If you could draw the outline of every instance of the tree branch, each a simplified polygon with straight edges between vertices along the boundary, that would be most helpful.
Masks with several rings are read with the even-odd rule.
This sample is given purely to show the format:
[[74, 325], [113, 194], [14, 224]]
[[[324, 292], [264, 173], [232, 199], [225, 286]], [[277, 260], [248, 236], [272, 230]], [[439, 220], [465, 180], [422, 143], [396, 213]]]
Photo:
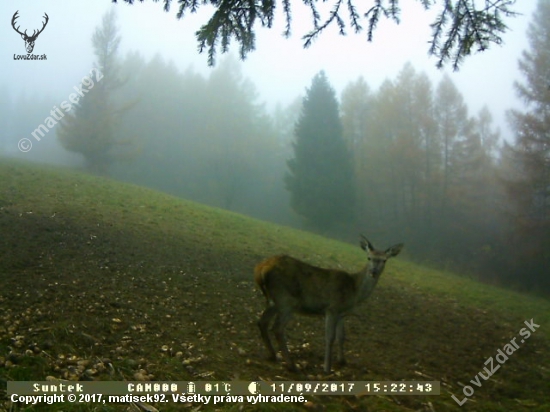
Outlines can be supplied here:
[[[515, 4], [515, 0], [484, 0], [483, 7], [477, 8], [474, 0], [416, 0], [427, 10], [440, 3], [441, 9], [431, 27], [433, 31], [428, 53], [437, 57], [437, 67], [442, 67], [446, 62], [451, 61], [454, 69], [458, 69], [463, 58], [471, 54], [473, 49], [478, 52], [488, 49], [492, 44], [502, 44], [502, 34], [508, 30], [503, 19], [518, 15], [510, 8]], [[245, 58], [247, 54], [255, 49], [255, 25], [258, 20], [262, 27], [272, 27], [277, 0], [178, 0], [179, 8], [176, 18], [181, 19], [186, 11], [195, 12], [203, 5], [211, 5], [216, 9], [210, 19], [196, 32], [199, 52], [207, 51], [209, 65], [213, 65], [218, 47], [224, 54], [228, 50], [230, 42], [233, 38], [239, 43], [241, 58]], [[357, 33], [363, 30], [360, 21], [361, 17], [355, 6], [355, 0], [322, 0], [333, 1], [333, 7], [326, 19], [322, 21], [317, 6], [318, 0], [301, 0], [311, 11], [312, 29], [302, 37], [305, 47], [309, 47], [316, 38], [331, 24], [336, 24], [341, 35], [345, 35], [348, 24]], [[367, 21], [367, 40], [372, 42], [376, 28], [382, 16], [399, 24], [401, 15], [400, 0], [371, 0], [374, 4], [362, 15]], [[285, 22], [284, 37], [290, 36], [291, 31], [292, 13], [291, 0], [281, 0]], [[345, 2], [348, 12], [346, 22], [342, 16], [340, 7]], [[169, 12], [172, 0], [162, 0], [164, 10]], [[136, 0], [122, 0], [130, 5]]]

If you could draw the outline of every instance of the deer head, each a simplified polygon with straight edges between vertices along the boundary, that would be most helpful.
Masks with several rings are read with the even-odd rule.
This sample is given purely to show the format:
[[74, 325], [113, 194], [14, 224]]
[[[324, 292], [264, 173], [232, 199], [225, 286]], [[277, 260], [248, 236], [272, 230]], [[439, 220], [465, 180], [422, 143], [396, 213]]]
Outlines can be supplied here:
[[33, 52], [35, 42], [39, 34], [43, 31], [47, 24], [49, 20], [48, 16], [45, 12], [45, 21], [42, 28], [38, 31], [34, 30], [32, 35], [30, 36], [27, 35], [27, 31], [23, 32], [19, 30], [20, 25], [16, 28], [15, 26], [16, 20], [19, 16], [18, 15], [18, 11], [12, 16], [12, 26], [17, 33], [21, 35], [21, 36], [25, 42], [26, 49], [29, 54]]

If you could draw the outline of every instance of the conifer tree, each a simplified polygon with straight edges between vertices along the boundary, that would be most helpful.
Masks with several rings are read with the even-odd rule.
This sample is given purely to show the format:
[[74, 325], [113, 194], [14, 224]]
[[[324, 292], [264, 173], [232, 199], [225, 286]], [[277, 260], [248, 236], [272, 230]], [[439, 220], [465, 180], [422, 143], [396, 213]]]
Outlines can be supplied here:
[[85, 160], [86, 167], [90, 172], [98, 174], [107, 174], [109, 169], [116, 157], [116, 152], [123, 144], [127, 145], [129, 141], [123, 141], [116, 138], [116, 126], [121, 114], [130, 108], [132, 103], [117, 108], [113, 102], [112, 93], [123, 84], [119, 73], [118, 52], [120, 38], [116, 24], [116, 15], [113, 9], [104, 15], [101, 26], [96, 29], [91, 40], [97, 60], [95, 66], [90, 75], [84, 78], [79, 88], [78, 102], [74, 106], [72, 111], [65, 115], [59, 126], [58, 133], [58, 138], [65, 149], [82, 154]]
[[550, 51], [550, 0], [540, 0], [527, 33], [530, 49], [523, 52], [519, 67], [525, 82], [515, 84], [517, 94], [526, 104], [525, 111], [513, 110], [509, 112], [510, 123], [515, 131], [516, 142], [511, 149], [516, 175], [507, 185], [510, 197], [511, 204], [515, 206], [515, 219], [516, 261], [521, 262], [516, 275], [529, 278], [530, 287], [544, 287], [550, 291], [550, 280], [548, 280], [547, 271], [550, 264]]
[[288, 169], [285, 179], [286, 186], [291, 195], [291, 205], [295, 212], [302, 216], [314, 228], [328, 231], [353, 220], [354, 200], [353, 166], [351, 156], [343, 138], [342, 126], [339, 115], [338, 103], [334, 91], [322, 71], [313, 78], [312, 84], [303, 100], [302, 110], [295, 129], [295, 141], [293, 145], [293, 158], [287, 161]]

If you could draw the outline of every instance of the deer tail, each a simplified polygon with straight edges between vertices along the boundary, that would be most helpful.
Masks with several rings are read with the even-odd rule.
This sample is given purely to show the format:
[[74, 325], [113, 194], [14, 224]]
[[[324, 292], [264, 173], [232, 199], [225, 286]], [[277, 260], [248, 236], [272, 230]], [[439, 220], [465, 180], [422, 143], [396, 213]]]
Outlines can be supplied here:
[[257, 265], [254, 270], [254, 278], [256, 283], [262, 292], [268, 303], [271, 299], [268, 288], [267, 287], [266, 280], [273, 267], [276, 262], [273, 261], [273, 258], [265, 260]]

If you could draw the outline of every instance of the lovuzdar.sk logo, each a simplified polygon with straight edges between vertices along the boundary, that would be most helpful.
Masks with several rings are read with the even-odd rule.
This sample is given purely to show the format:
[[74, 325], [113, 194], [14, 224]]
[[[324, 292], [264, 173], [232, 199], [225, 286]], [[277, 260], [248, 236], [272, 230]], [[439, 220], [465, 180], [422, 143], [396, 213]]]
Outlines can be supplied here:
[[20, 26], [16, 26], [16, 21], [19, 16], [17, 10], [13, 16], [11, 21], [13, 29], [19, 34], [20, 34], [25, 43], [25, 47], [28, 55], [18, 55], [14, 54], [14, 60], [46, 60], [47, 58], [46, 54], [38, 55], [32, 54], [35, 45], [35, 41], [45, 28], [48, 23], [49, 19], [48, 15], [45, 12], [44, 15], [45, 21], [44, 21], [41, 29], [37, 30], [33, 30], [32, 35], [28, 35], [26, 29], [24, 32], [20, 31]]

